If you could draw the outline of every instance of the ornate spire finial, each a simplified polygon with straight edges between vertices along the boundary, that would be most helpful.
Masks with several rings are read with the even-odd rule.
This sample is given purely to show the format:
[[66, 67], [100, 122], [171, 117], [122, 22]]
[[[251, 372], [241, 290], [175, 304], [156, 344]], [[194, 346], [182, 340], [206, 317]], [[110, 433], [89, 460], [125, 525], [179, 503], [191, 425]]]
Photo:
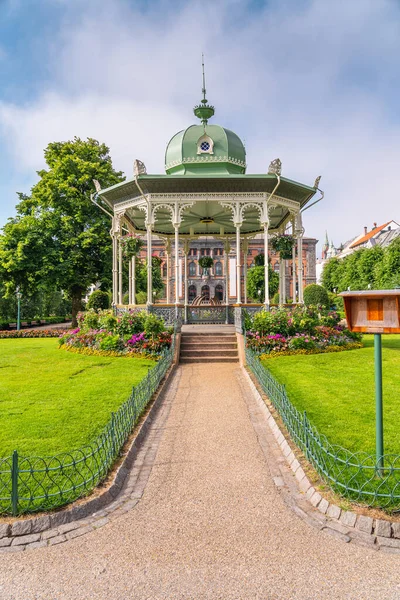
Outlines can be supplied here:
[[206, 104], [207, 103], [206, 94], [205, 72], [204, 57], [204, 53], [202, 53], [202, 66], [203, 84], [202, 92], [203, 94], [203, 98], [202, 103]]
[[202, 122], [205, 128], [208, 122], [208, 119], [214, 115], [215, 111], [214, 107], [208, 104], [206, 97], [205, 69], [204, 62], [204, 55], [202, 52], [202, 71], [203, 85], [202, 90], [203, 98], [200, 104], [194, 107], [194, 113]]

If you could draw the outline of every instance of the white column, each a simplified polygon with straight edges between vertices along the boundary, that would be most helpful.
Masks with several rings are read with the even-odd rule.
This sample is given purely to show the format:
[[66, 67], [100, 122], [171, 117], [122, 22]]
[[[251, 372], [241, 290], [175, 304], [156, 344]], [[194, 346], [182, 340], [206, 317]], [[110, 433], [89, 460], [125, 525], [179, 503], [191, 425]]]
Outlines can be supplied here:
[[264, 266], [265, 288], [265, 295], [264, 299], [265, 309], [269, 311], [270, 307], [269, 288], [269, 272], [268, 267], [269, 263], [268, 258], [268, 222], [264, 222]]
[[132, 303], [132, 262], [130, 259], [129, 263], [129, 267], [128, 286], [128, 302], [130, 306]]
[[279, 306], [282, 307], [285, 302], [286, 298], [285, 289], [285, 263], [285, 259], [283, 259], [281, 254], [280, 252], [279, 263]]
[[[296, 246], [294, 243], [292, 250], [292, 298], [294, 304], [297, 301], [296, 294]], [[295, 223], [293, 220], [292, 225], [292, 234], [294, 238], [295, 236]]]
[[168, 238], [166, 243], [167, 265], [167, 273], [166, 290], [166, 294], [167, 304], [171, 303], [170, 302], [170, 284], [171, 272], [170, 274], [171, 268], [171, 242], [169, 238]]
[[247, 304], [247, 265], [248, 245], [248, 240], [246, 237], [243, 242], [243, 259], [244, 279], [244, 303]]
[[229, 241], [226, 238], [224, 245], [224, 261], [225, 283], [225, 302], [228, 306], [229, 302], [229, 277], [228, 258], [230, 247]]
[[131, 260], [132, 278], [132, 286], [131, 290], [132, 300], [132, 305], [136, 305], [136, 255], [133, 255]]
[[112, 235], [112, 254], [113, 252], [112, 261], [112, 293], [113, 303], [115, 306], [118, 302], [118, 242], [117, 237], [114, 232]]
[[179, 224], [174, 222], [175, 234], [175, 304], [179, 306]]
[[303, 304], [303, 251], [302, 244], [304, 232], [304, 229], [302, 225], [302, 219], [300, 211], [296, 216], [296, 224], [297, 246], [297, 253], [298, 267], [297, 271], [299, 292], [298, 295], [298, 302]]
[[303, 234], [302, 232], [298, 234], [297, 241], [298, 263], [298, 285], [299, 289], [298, 302], [303, 304], [303, 252], [302, 248]]
[[241, 260], [240, 251], [240, 229], [241, 223], [236, 223], [236, 252], [237, 262], [236, 266], [237, 280], [237, 304], [241, 304], [241, 269], [240, 258]]
[[147, 305], [152, 305], [153, 301], [152, 292], [152, 224], [147, 222], [146, 221], [147, 239]]
[[190, 246], [189, 240], [185, 240], [184, 243], [183, 250], [184, 248], [184, 299], [185, 313], [184, 317], [185, 319], [185, 323], [187, 323], [188, 300], [188, 260], [189, 244]]
[[118, 240], [118, 302], [121, 306], [123, 302], [123, 294], [122, 275], [122, 260], [123, 262], [122, 253], [122, 246], [120, 242]]

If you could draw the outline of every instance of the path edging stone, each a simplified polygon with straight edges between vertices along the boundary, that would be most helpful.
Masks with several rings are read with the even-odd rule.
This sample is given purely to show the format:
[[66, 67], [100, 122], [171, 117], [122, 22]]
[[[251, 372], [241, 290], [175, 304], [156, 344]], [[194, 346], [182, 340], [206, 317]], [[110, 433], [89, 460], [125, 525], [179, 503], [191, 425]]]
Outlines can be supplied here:
[[[150, 471], [146, 471], [145, 476], [138, 482], [140, 490], [135, 488], [134, 494], [138, 497], [132, 498], [133, 485], [125, 491], [124, 486], [132, 473], [132, 469], [152, 424], [162, 403], [165, 391], [169, 387], [177, 366], [176, 356], [154, 395], [149, 411], [144, 419], [126, 451], [125, 456], [115, 473], [112, 483], [106, 490], [96, 497], [56, 512], [12, 522], [0, 524], [0, 552], [14, 552], [57, 544], [82, 535], [107, 524], [109, 514], [113, 512], [126, 512], [136, 505], [142, 494]], [[137, 475], [139, 480], [141, 472]]]
[[[288, 466], [291, 470], [296, 481], [297, 494], [292, 491], [288, 485], [283, 486], [277, 484], [276, 480], [283, 480], [279, 477], [273, 478], [279, 490], [291, 495], [291, 499], [287, 502], [295, 513], [310, 524], [346, 543], [353, 543], [396, 554], [400, 554], [400, 523], [381, 519], [377, 519], [342, 509], [322, 496], [320, 492], [315, 489], [291, 449], [284, 435], [261, 395], [247, 369], [242, 366], [242, 371], [258, 405], [264, 413], [270, 429]], [[317, 513], [325, 519], [323, 523], [317, 518]]]

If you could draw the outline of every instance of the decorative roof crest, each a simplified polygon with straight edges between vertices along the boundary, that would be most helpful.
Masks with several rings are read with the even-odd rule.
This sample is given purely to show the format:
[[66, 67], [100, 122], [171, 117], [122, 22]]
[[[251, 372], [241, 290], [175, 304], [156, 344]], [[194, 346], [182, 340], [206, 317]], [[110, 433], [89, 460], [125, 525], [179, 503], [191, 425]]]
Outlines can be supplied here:
[[147, 173], [147, 171], [145, 166], [143, 162], [137, 159], [135, 159], [134, 162], [134, 175], [136, 176], [144, 174], [145, 176]]
[[280, 159], [278, 158], [270, 162], [268, 169], [268, 174], [274, 174], [280, 176], [281, 174], [282, 167], [282, 163]]
[[200, 104], [194, 107], [194, 114], [200, 119], [203, 124], [204, 128], [207, 124], [209, 119], [215, 114], [215, 110], [214, 106], [209, 105], [206, 96], [205, 72], [204, 65], [204, 54], [202, 54], [202, 63], [203, 81], [203, 85], [202, 89], [203, 97]]

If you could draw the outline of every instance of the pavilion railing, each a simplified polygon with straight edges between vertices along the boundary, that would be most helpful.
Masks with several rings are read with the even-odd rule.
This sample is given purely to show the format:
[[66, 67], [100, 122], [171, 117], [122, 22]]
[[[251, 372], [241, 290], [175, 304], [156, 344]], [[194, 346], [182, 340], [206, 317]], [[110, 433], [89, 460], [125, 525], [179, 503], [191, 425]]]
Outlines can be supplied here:
[[384, 508], [392, 511], [400, 508], [400, 455], [387, 454], [383, 458], [383, 469], [381, 461], [376, 462], [376, 456], [363, 452], [352, 452], [337, 445], [331, 444], [310, 422], [305, 411], [301, 413], [292, 403], [289, 398], [284, 385], [280, 384], [262, 364], [257, 354], [247, 346], [245, 350], [247, 364], [256, 377], [265, 393], [269, 398], [282, 419], [289, 434], [293, 441], [304, 453], [308, 460], [334, 491], [354, 501], [374, 507]]
[[191, 305], [187, 307], [187, 319], [188, 323], [233, 323], [233, 306], [219, 305], [197, 305], [195, 306]]
[[111, 417], [108, 423], [93, 442], [79, 449], [51, 457], [23, 457], [15, 450], [11, 456], [0, 459], [0, 513], [16, 515], [32, 512], [44, 511], [60, 507], [86, 495], [104, 479], [118, 456], [120, 451], [172, 363], [175, 341], [174, 336], [172, 346], [164, 352], [156, 364], [138, 385], [134, 386], [129, 397]]

